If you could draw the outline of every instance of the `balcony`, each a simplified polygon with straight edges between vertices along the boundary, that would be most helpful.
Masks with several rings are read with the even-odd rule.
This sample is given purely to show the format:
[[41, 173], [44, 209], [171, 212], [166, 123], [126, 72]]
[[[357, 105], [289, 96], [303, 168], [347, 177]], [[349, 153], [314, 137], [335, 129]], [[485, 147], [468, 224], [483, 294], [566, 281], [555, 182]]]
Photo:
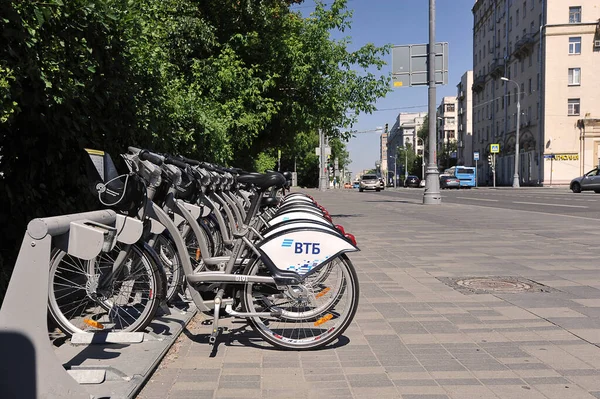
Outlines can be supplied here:
[[516, 42], [513, 54], [519, 59], [521, 59], [529, 55], [533, 47], [535, 41], [533, 34], [526, 34], [520, 39]]
[[502, 58], [495, 58], [490, 66], [490, 75], [495, 78], [499, 77], [504, 76], [505, 68], [505, 60]]
[[458, 93], [457, 99], [459, 100], [463, 100], [464, 98], [464, 91], [461, 89]]
[[482, 91], [485, 87], [485, 82], [486, 80], [484, 75], [483, 75], [476, 77], [474, 80], [472, 87], [473, 92], [478, 92]]

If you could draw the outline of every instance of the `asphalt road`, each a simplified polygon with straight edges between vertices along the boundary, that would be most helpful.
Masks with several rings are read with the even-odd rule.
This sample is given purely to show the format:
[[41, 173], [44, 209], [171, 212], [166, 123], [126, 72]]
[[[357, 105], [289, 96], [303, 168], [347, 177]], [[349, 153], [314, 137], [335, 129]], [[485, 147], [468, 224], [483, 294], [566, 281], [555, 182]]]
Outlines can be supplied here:
[[[483, 188], [441, 190], [442, 198], [442, 203], [457, 203], [495, 208], [511, 209], [558, 215], [564, 215], [595, 219], [600, 219], [600, 195], [593, 192], [586, 192], [575, 194], [565, 187], [551, 188], [547, 187], [535, 188], [526, 187], [515, 189], [506, 187], [498, 188], [481, 187]], [[409, 201], [422, 202], [424, 189], [396, 188], [388, 188], [377, 194], [387, 197], [392, 197]]]

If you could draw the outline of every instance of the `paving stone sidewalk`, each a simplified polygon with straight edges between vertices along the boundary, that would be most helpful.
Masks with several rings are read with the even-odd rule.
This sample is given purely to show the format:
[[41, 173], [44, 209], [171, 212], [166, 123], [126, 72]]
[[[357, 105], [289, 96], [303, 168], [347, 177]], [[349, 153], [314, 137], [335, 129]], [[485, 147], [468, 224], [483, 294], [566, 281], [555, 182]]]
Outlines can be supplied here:
[[[588, 219], [452, 204], [425, 206], [406, 198], [344, 190], [307, 191], [329, 210], [334, 220], [356, 235], [361, 252], [350, 255], [360, 279], [360, 306], [353, 323], [333, 347], [313, 352], [290, 352], [275, 350], [264, 343], [240, 320], [227, 319], [222, 323], [229, 328], [215, 348], [207, 345], [210, 328], [199, 316], [191, 323], [140, 393], [139, 398], [392, 398], [415, 399], [504, 398], [600, 398], [600, 267], [599, 262], [600, 222]], [[508, 277], [541, 284], [541, 291], [511, 293], [476, 293], [450, 285], [464, 277]]]

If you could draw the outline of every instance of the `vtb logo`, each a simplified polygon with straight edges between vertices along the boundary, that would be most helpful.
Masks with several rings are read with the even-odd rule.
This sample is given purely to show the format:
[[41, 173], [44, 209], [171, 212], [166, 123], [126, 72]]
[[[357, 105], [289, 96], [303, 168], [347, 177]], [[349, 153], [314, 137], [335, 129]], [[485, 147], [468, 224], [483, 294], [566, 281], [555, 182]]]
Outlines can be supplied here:
[[295, 245], [294, 249], [295, 253], [300, 254], [300, 253], [309, 254], [320, 254], [320, 243], [313, 243], [307, 242], [309, 243], [296, 242]]
[[289, 248], [294, 247], [294, 252], [297, 254], [311, 254], [315, 255], [320, 254], [320, 243], [302, 242], [296, 242], [292, 239], [284, 239], [281, 246], [285, 248]]

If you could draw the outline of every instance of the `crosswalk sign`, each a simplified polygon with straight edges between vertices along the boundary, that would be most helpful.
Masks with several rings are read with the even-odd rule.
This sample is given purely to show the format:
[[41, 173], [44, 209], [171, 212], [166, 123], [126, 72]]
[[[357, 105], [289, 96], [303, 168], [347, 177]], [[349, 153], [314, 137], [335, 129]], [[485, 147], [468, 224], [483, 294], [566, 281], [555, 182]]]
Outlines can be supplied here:
[[498, 153], [500, 152], [500, 148], [499, 144], [490, 144], [490, 153]]

